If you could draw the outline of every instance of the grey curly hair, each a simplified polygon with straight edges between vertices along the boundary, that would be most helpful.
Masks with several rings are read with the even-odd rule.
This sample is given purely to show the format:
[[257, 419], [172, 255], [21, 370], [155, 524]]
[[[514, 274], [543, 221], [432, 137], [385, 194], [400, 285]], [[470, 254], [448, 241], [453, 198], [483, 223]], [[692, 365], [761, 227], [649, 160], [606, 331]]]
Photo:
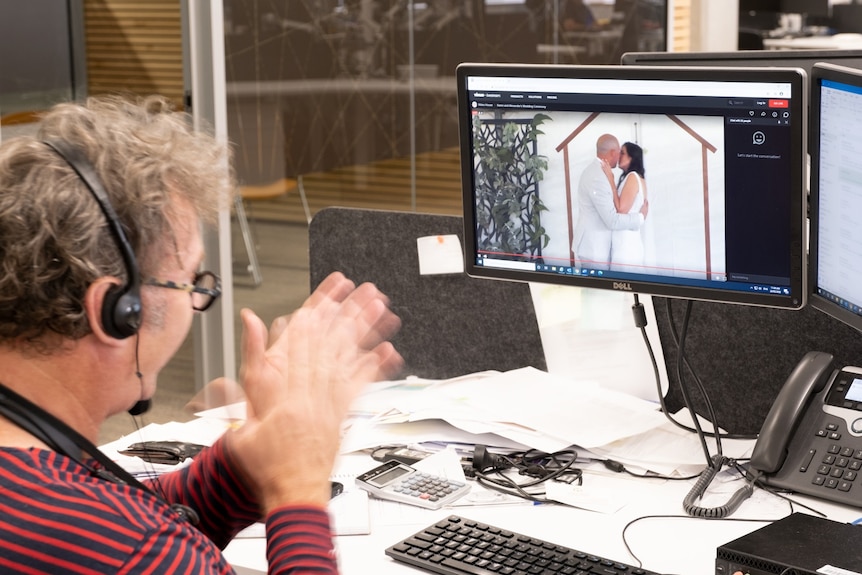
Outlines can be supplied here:
[[82, 103], [66, 103], [55, 106], [42, 117], [37, 135], [14, 138], [0, 144], [0, 338], [0, 345], [29, 346], [46, 353], [52, 348], [48, 335], [77, 340], [91, 332], [82, 304], [87, 287], [97, 278], [110, 275], [126, 280], [125, 266], [99, 206], [76, 173], [44, 140], [58, 139], [78, 148], [94, 166], [137, 257], [142, 276], [150, 275], [175, 238], [171, 225], [171, 211], [179, 198], [192, 205], [203, 223], [213, 223], [220, 209], [227, 204], [234, 187], [229, 168], [228, 148], [206, 133], [194, 131], [187, 115], [174, 112], [166, 98], [152, 97], [136, 100], [117, 97], [93, 97]]

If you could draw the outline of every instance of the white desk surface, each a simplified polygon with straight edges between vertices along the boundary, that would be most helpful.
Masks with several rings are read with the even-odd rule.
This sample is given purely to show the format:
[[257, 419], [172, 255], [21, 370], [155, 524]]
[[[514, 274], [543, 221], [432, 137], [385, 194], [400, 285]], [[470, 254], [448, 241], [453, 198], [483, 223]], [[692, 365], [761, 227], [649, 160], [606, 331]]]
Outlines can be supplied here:
[[[713, 575], [717, 547], [795, 511], [805, 511], [759, 489], [727, 520], [696, 519], [686, 516], [681, 503], [695, 481], [673, 481], [630, 478], [624, 474], [614, 474], [606, 481], [601, 475], [587, 474], [584, 481], [584, 493], [596, 493], [589, 488], [613, 485], [607, 498], [616, 503], [614, 512], [602, 513], [561, 505], [533, 505], [525, 503], [507, 505], [461, 506], [435, 511], [374, 500], [370, 504], [370, 534], [338, 536], [335, 541], [342, 575], [419, 575], [423, 571], [387, 558], [385, 549], [450, 514], [454, 514], [635, 566], [640, 559], [645, 569], [664, 574], [691, 575]], [[576, 309], [560, 298], [571, 293], [555, 289], [544, 290], [537, 311], [549, 357], [549, 371], [561, 373], [578, 372], [585, 380], [596, 379], [631, 382], [640, 378], [636, 387], [620, 389], [634, 395], [654, 396], [655, 388], [638, 330], [623, 330], [630, 302], [619, 294], [582, 289], [578, 309], [601, 309], [601, 325], [605, 331], [618, 307], [620, 331], [607, 340], [588, 328], [588, 318], [578, 317], [579, 330], [573, 330], [556, 314], [551, 322], [552, 309]], [[235, 539], [224, 552], [226, 557], [240, 575], [266, 574], [265, 538]], [[846, 507], [804, 497], [793, 497], [839, 521], [851, 522], [862, 516], [862, 509]], [[740, 485], [740, 480], [727, 481], [728, 474], [719, 474], [701, 505], [705, 507], [721, 506]], [[339, 462], [338, 471], [369, 470], [377, 464], [367, 455], [350, 453]], [[619, 356], [623, 348], [633, 367], [632, 373], [609, 373], [607, 357]], [[626, 539], [637, 559], [629, 554], [622, 536], [627, 523], [646, 516], [627, 529]], [[575, 364], [566, 363], [561, 356], [581, 357]], [[555, 340], [567, 342], [557, 350], [548, 344]], [[765, 519], [756, 523], [736, 520], [745, 518]], [[596, 340], [590, 347], [579, 347], [580, 342]], [[338, 476], [348, 490], [353, 485]], [[571, 349], [582, 349], [582, 354], [571, 354]], [[655, 329], [654, 320], [648, 329]]]
[[[336, 537], [336, 545], [342, 575], [407, 575], [425, 572], [387, 558], [384, 549], [452, 513], [481, 522], [629, 564], [638, 564], [626, 549], [622, 536], [626, 524], [634, 519], [651, 515], [660, 516], [639, 521], [627, 529], [626, 540], [646, 569], [665, 574], [713, 575], [715, 566], [716, 548], [766, 524], [759, 522], [696, 519], [685, 516], [681, 503], [693, 482], [632, 479], [627, 503], [617, 513], [607, 514], [586, 511], [562, 505], [538, 505], [525, 504], [463, 507], [431, 511], [411, 507], [401, 516], [397, 504], [377, 501], [372, 504], [371, 534]], [[225, 555], [240, 575], [266, 574], [265, 539], [236, 539], [225, 551]], [[756, 490], [752, 497], [731, 518], [779, 518], [791, 512], [789, 504], [761, 490]], [[850, 522], [862, 515], [861, 510], [796, 496], [797, 500], [813, 506], [838, 521]], [[739, 483], [734, 481], [723, 488], [717, 482], [715, 490], [735, 490]], [[374, 512], [375, 506], [389, 506], [383, 514]], [[724, 504], [726, 495], [716, 495], [716, 504]], [[601, 478], [587, 475], [585, 485]]]
[[764, 47], [768, 49], [818, 49], [822, 50], [841, 49], [862, 49], [862, 34], [845, 33], [828, 36], [816, 36], [789, 38], [772, 38], [764, 39]]

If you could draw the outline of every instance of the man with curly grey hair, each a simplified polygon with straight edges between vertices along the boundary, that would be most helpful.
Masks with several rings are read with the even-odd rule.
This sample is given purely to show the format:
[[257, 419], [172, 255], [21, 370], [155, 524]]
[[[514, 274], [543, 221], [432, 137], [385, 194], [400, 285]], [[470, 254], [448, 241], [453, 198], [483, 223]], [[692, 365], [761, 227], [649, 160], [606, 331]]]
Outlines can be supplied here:
[[[220, 551], [242, 527], [265, 519], [270, 573], [337, 573], [326, 506], [330, 495], [329, 477], [338, 448], [340, 426], [350, 403], [366, 383], [396, 374], [403, 361], [388, 341], [400, 325], [383, 294], [370, 284], [357, 286], [340, 274], [330, 275], [297, 311], [267, 327], [251, 310], [242, 310], [243, 334], [241, 380], [247, 397], [248, 419], [241, 428], [227, 433], [184, 469], [163, 476], [156, 482], [138, 482], [94, 448], [101, 424], [111, 415], [138, 408], [154, 394], [158, 374], [186, 339], [194, 313], [206, 310], [221, 294], [216, 274], [199, 270], [204, 255], [201, 226], [213, 223], [219, 210], [229, 205], [233, 184], [229, 176], [227, 150], [210, 136], [191, 130], [187, 116], [172, 112], [166, 100], [154, 97], [136, 102], [109, 97], [56, 106], [43, 116], [37, 136], [16, 138], [0, 144], [0, 507], [0, 571], [37, 573], [232, 573]], [[272, 457], [288, 448], [292, 457]]]

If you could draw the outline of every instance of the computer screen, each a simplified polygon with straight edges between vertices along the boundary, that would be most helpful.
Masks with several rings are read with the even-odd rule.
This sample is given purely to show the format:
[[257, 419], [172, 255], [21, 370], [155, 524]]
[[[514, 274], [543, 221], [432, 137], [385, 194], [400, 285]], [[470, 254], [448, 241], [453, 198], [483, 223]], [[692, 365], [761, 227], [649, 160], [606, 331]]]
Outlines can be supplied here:
[[862, 331], [862, 230], [857, 221], [862, 209], [862, 172], [859, 168], [859, 135], [862, 128], [862, 70], [819, 63], [812, 71], [811, 84], [811, 147], [810, 234], [809, 254], [810, 274], [810, 302], [812, 306]]
[[[466, 272], [477, 277], [556, 283], [688, 298], [797, 309], [805, 303], [804, 170], [807, 98], [802, 70], [738, 68], [551, 66], [462, 64], [457, 71], [465, 232]], [[598, 149], [606, 156], [608, 135], [621, 146], [603, 169]], [[616, 163], [631, 170], [617, 188], [621, 172]]]

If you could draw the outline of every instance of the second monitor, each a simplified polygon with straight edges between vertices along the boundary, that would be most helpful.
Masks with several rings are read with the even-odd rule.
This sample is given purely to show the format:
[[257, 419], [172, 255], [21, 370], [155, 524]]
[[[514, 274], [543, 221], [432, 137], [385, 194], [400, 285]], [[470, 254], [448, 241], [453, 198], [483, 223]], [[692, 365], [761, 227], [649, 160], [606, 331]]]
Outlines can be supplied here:
[[[806, 156], [806, 94], [803, 71], [797, 69], [543, 66], [464, 64], [457, 69], [467, 272], [478, 277], [557, 283], [717, 301], [798, 309], [805, 304], [804, 160]], [[640, 189], [622, 201], [627, 183]]]

